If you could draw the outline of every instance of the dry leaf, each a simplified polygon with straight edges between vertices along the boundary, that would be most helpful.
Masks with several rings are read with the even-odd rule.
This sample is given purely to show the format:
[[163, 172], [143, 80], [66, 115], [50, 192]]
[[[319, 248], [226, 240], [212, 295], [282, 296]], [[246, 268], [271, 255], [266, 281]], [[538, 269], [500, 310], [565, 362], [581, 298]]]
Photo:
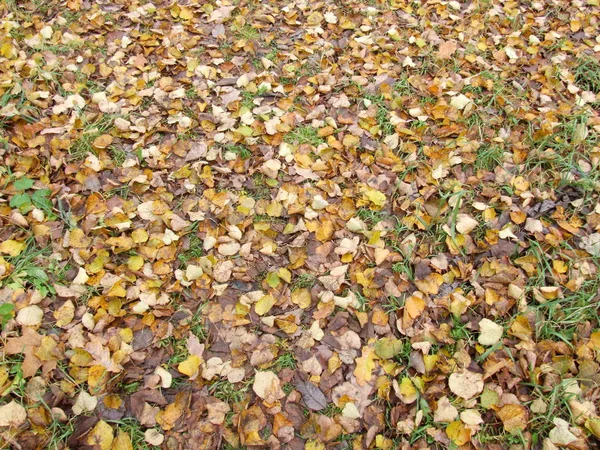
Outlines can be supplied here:
[[451, 392], [460, 397], [467, 400], [477, 395], [483, 391], [484, 384], [483, 381], [483, 375], [465, 370], [461, 372], [455, 372], [450, 375], [448, 382]]
[[313, 384], [309, 382], [300, 382], [295, 385], [298, 390], [302, 395], [304, 401], [307, 407], [312, 410], [317, 411], [324, 410], [327, 406], [327, 400], [325, 396], [319, 388]]
[[21, 405], [13, 400], [1, 406], [0, 407], [0, 427], [7, 427], [16, 428], [24, 424], [27, 418], [27, 414], [25, 408]]
[[504, 330], [502, 326], [497, 324], [486, 318], [483, 318], [479, 323], [480, 333], [478, 339], [479, 344], [487, 346], [493, 346], [501, 340]]

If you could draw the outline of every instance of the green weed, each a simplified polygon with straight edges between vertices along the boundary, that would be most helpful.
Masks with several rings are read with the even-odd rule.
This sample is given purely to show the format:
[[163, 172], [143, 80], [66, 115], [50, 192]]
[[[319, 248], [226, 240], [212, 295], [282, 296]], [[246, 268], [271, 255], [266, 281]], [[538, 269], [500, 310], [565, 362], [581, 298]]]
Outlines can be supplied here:
[[280, 356], [275, 360], [274, 367], [277, 372], [278, 372], [286, 368], [291, 369], [296, 369], [297, 367], [296, 361], [293, 352], [286, 352]]
[[244, 400], [248, 388], [243, 386], [241, 387], [234, 384], [226, 380], [218, 380], [210, 385], [208, 388], [209, 394], [229, 404], [236, 404], [240, 403]]
[[318, 135], [317, 129], [307, 125], [295, 129], [289, 133], [284, 136], [284, 141], [291, 144], [307, 144], [316, 147], [321, 144], [324, 143], [324, 139]]
[[291, 287], [292, 291], [300, 289], [311, 289], [314, 285], [316, 281], [316, 277], [313, 275], [308, 273], [304, 273], [296, 277], [292, 280]]
[[241, 145], [238, 145], [228, 144], [224, 146], [225, 151], [233, 153], [240, 157], [240, 158], [244, 160], [249, 158], [252, 156], [252, 152], [245, 146]]
[[13, 186], [19, 193], [14, 195], [11, 199], [9, 203], [11, 207], [19, 209], [21, 213], [26, 214], [36, 207], [41, 210], [50, 218], [54, 218], [52, 201], [50, 199], [51, 189], [40, 189], [31, 191], [35, 181], [25, 177], [23, 177], [14, 181]]
[[501, 166], [503, 162], [503, 158], [504, 150], [499, 146], [496, 145], [482, 144], [477, 151], [477, 156], [475, 162], [473, 163], [475, 170], [482, 170], [493, 171], [497, 166]]
[[15, 289], [30, 287], [37, 289], [43, 296], [56, 293], [48, 274], [44, 269], [49, 267], [49, 257], [51, 250], [50, 246], [39, 248], [34, 238], [29, 238], [25, 241], [26, 247], [16, 256], [9, 256], [4, 258], [13, 266], [11, 273], [5, 278], [0, 281], [0, 287], [5, 286]]

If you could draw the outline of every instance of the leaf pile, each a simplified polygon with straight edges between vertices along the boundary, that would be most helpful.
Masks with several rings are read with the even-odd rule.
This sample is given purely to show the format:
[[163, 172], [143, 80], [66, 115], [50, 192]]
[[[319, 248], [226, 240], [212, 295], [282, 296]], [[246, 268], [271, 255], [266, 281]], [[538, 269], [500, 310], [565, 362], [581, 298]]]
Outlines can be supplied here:
[[543, 448], [589, 449], [600, 436], [600, 304], [600, 67], [599, 0], [559, 1], [330, 1], [176, 0], [111, 2], [7, 0], [0, 6], [0, 208], [0, 446], [25, 449], [262, 448], [284, 449]]

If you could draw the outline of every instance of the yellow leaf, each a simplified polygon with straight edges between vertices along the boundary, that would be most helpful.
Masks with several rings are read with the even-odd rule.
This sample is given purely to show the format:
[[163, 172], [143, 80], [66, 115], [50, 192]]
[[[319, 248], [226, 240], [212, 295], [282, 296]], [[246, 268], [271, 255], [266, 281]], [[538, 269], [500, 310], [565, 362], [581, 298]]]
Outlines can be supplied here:
[[532, 337], [533, 331], [528, 320], [525, 316], [519, 315], [515, 319], [510, 328], [509, 334], [513, 336], [517, 337], [522, 340], [528, 340]]
[[562, 274], [566, 273], [568, 271], [568, 267], [566, 263], [564, 261], [560, 260], [553, 260], [552, 263], [554, 270], [559, 273]]
[[113, 430], [111, 426], [103, 420], [100, 420], [88, 435], [86, 442], [88, 445], [96, 447], [102, 450], [108, 450], [111, 448], [114, 438], [113, 434]]
[[498, 417], [502, 420], [505, 430], [510, 433], [524, 430], [526, 428], [528, 420], [528, 414], [526, 408], [521, 405], [509, 404], [503, 406], [497, 413]]
[[190, 9], [185, 7], [181, 7], [181, 9], [179, 13], [179, 18], [183, 20], [190, 20], [194, 17], [193, 13]]
[[76, 229], [71, 230], [69, 234], [69, 245], [74, 248], [84, 248], [88, 246], [91, 242], [91, 240], [85, 236], [84, 231], [78, 228], [74, 228]]
[[590, 341], [591, 345], [594, 350], [600, 350], [600, 331], [596, 331], [591, 334]]
[[419, 317], [426, 307], [426, 303], [424, 299], [415, 295], [411, 295], [406, 301], [405, 306], [405, 316], [408, 315], [412, 319]]
[[256, 302], [255, 307], [255, 312], [260, 316], [262, 316], [270, 311], [273, 306], [276, 302], [275, 298], [270, 295], [265, 295]]
[[266, 210], [267, 214], [271, 217], [279, 217], [281, 216], [283, 211], [283, 207], [280, 203], [276, 201], [272, 201], [266, 208]]
[[128, 260], [127, 265], [130, 270], [137, 271], [142, 268], [144, 264], [144, 260], [141, 256], [137, 255], [133, 255], [128, 258]]
[[126, 432], [119, 430], [118, 434], [113, 443], [111, 450], [133, 450], [132, 442], [130, 436]]
[[320, 225], [315, 232], [315, 236], [319, 241], [324, 242], [331, 238], [333, 234], [334, 230], [334, 225], [332, 221], [327, 219], [321, 221]]
[[308, 450], [325, 450], [325, 445], [319, 440], [308, 440], [305, 445], [305, 449]]
[[53, 315], [56, 320], [56, 326], [60, 327], [64, 327], [64, 326], [69, 324], [73, 320], [75, 312], [75, 308], [73, 302], [69, 300], [62, 305], [59, 309], [55, 311]]
[[105, 407], [111, 409], [116, 409], [120, 408], [123, 403], [123, 401], [118, 395], [114, 394], [108, 394], [102, 401]]
[[195, 355], [190, 355], [187, 359], [178, 365], [177, 370], [190, 378], [197, 375], [199, 368], [201, 360], [199, 356]]
[[471, 435], [471, 431], [465, 427], [465, 425], [460, 421], [453, 421], [448, 425], [446, 429], [446, 433], [451, 440], [452, 440], [455, 445], [461, 446], [469, 442]]
[[119, 251], [126, 251], [132, 248], [134, 243], [132, 238], [127, 236], [123, 235], [118, 237], [114, 237], [106, 239], [105, 244], [107, 245], [116, 247]]
[[277, 273], [278, 272], [269, 272], [266, 278], [267, 284], [273, 288], [276, 288], [280, 283], [280, 279]]
[[375, 189], [366, 186], [363, 190], [363, 196], [375, 206], [375, 207], [380, 208], [384, 206], [386, 202], [386, 197], [384, 193]]
[[291, 273], [288, 269], [284, 268], [280, 268], [277, 273], [278, 273], [279, 277], [288, 283], [292, 282], [291, 281], [292, 274]]
[[131, 236], [135, 244], [136, 243], [143, 243], [147, 241], [149, 237], [147, 232], [146, 230], [142, 228], [138, 228], [132, 232]]
[[106, 148], [112, 143], [113, 139], [111, 135], [107, 134], [104, 134], [99, 136], [93, 141], [92, 146], [97, 149], [104, 149]]
[[88, 371], [88, 384], [91, 388], [90, 392], [96, 393], [98, 392], [93, 390], [98, 389], [107, 383], [109, 379], [109, 375], [105, 367], [100, 365], [95, 365], [90, 367]]
[[415, 401], [417, 397], [417, 391], [412, 381], [408, 377], [404, 377], [399, 385], [398, 394], [402, 402], [406, 404], [409, 404]]
[[427, 295], [437, 295], [439, 291], [439, 287], [443, 284], [444, 280], [442, 275], [437, 273], [433, 272], [425, 278], [421, 280], [415, 280], [414, 282], [418, 289], [422, 292]]
[[596, 417], [593, 418], [591, 417], [586, 420], [585, 425], [585, 426], [595, 437], [600, 439], [600, 418]]
[[163, 430], [169, 430], [173, 428], [182, 415], [189, 402], [189, 396], [185, 392], [181, 392], [176, 395], [175, 401], [167, 406], [164, 410], [160, 411], [156, 414], [156, 420]]
[[0, 253], [7, 254], [12, 257], [18, 256], [22, 252], [27, 245], [23, 242], [19, 242], [15, 240], [6, 240], [0, 244]]
[[292, 302], [297, 305], [302, 309], [308, 308], [311, 304], [311, 295], [309, 290], [305, 288], [297, 289], [292, 292], [291, 297]]
[[356, 367], [353, 372], [357, 380], [357, 383], [361, 386], [363, 386], [372, 379], [372, 372], [375, 367], [375, 361], [376, 355], [372, 347], [364, 347], [362, 351], [362, 356], [355, 359]]

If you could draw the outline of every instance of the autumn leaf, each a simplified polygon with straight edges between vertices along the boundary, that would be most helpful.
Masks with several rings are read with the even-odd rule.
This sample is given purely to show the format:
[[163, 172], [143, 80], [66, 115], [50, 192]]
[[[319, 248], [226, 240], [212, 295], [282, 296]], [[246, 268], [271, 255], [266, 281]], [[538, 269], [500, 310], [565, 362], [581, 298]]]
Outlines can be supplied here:
[[195, 378], [198, 374], [199, 369], [201, 361], [200, 357], [196, 355], [189, 355], [187, 359], [182, 362], [178, 365], [177, 370], [190, 378]]
[[375, 343], [374, 348], [375, 352], [380, 358], [387, 359], [391, 358], [401, 352], [403, 348], [403, 342], [399, 339], [382, 338]]
[[469, 399], [477, 395], [482, 392], [484, 387], [483, 376], [478, 373], [465, 370], [460, 372], [455, 372], [450, 375], [448, 382], [450, 390], [456, 395], [464, 399]]
[[[38, 0], [3, 1], [0, 43], [0, 222], [0, 328], [2, 343], [0, 418], [5, 446], [53, 446], [43, 431], [74, 424], [77, 430], [61, 444], [126, 450], [139, 446], [213, 448], [303, 447], [318, 450], [337, 447], [391, 449], [405, 441], [410, 448], [531, 445], [589, 448], [599, 434], [595, 392], [600, 335], [597, 307], [600, 245], [600, 206], [598, 196], [600, 74], [598, 29], [599, 0], [572, 2], [426, 2], [346, 0], [342, 2], [92, 2], [65, 0], [59, 9]], [[565, 399], [570, 414], [555, 414], [556, 399]]]
[[27, 418], [27, 414], [25, 408], [14, 400], [1, 406], [0, 407], [0, 426], [5, 427], [11, 427], [16, 428], [25, 423]]
[[528, 413], [526, 408], [522, 405], [508, 404], [500, 408], [496, 413], [503, 423], [504, 428], [507, 432], [512, 433], [524, 430], [526, 428], [528, 419]]
[[109, 450], [112, 446], [114, 440], [114, 436], [112, 427], [106, 422], [104, 420], [100, 420], [89, 433], [86, 440], [86, 444], [100, 448], [102, 450]]
[[376, 355], [374, 349], [370, 347], [363, 347], [362, 351], [362, 355], [355, 360], [356, 366], [353, 373], [356, 378], [359, 385], [362, 386], [364, 385], [372, 379], [372, 372], [375, 368], [375, 363]]

